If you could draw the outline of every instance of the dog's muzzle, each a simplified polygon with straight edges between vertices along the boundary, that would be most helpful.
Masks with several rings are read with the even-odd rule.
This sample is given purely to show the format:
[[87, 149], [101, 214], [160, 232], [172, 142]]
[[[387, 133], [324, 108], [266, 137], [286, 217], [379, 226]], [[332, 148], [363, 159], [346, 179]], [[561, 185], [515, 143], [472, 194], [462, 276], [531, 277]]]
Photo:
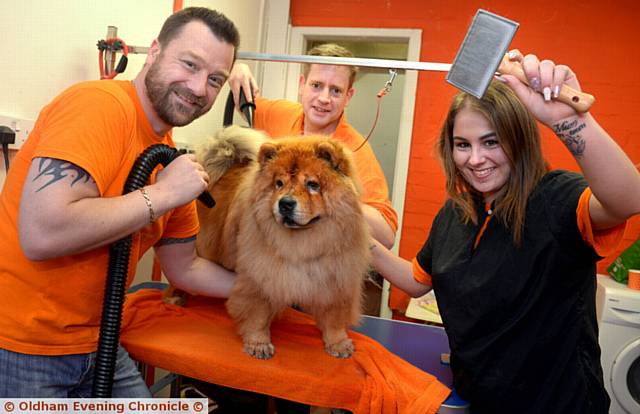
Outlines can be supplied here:
[[279, 213], [284, 217], [291, 217], [295, 214], [295, 210], [297, 205], [297, 201], [294, 198], [287, 196], [280, 198], [278, 205]]
[[310, 220], [300, 224], [301, 215], [297, 208], [298, 204], [295, 198], [288, 196], [283, 196], [278, 202], [278, 212], [282, 218], [282, 222], [285, 227], [292, 228], [305, 228], [309, 226], [319, 219], [319, 216], [314, 217]]

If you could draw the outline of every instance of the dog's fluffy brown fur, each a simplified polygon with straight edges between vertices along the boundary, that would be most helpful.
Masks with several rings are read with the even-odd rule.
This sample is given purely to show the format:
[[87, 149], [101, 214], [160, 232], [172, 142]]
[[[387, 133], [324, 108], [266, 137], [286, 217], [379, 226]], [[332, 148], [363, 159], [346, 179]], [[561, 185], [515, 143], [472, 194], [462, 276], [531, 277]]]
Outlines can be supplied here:
[[270, 325], [273, 318], [286, 307], [296, 304], [314, 317], [323, 337], [326, 352], [336, 357], [349, 357], [353, 351], [353, 345], [347, 334], [348, 327], [357, 323], [360, 317], [363, 278], [369, 265], [369, 235], [359, 201], [359, 187], [351, 154], [340, 142], [323, 137], [306, 136], [269, 141], [259, 131], [233, 126], [223, 130], [197, 153], [198, 160], [209, 174], [211, 182], [209, 189], [217, 204], [211, 210], [199, 204], [198, 211], [201, 229], [196, 242], [199, 255], [236, 271], [237, 279], [226, 305], [243, 340], [245, 352], [257, 358], [271, 358], [275, 352], [270, 336]]

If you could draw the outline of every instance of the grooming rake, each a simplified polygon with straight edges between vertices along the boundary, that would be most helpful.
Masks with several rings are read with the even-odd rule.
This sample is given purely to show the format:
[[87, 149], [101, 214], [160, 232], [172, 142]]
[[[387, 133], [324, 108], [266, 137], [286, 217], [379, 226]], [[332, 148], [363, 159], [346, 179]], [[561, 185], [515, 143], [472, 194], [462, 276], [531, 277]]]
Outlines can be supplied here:
[[[528, 85], [529, 83], [521, 64], [517, 62], [510, 61], [506, 52], [518, 28], [518, 23], [485, 10], [479, 9], [472, 21], [464, 40], [446, 77], [447, 82], [466, 92], [478, 98], [482, 98], [496, 72], [500, 74], [509, 74], [514, 76], [524, 83]], [[587, 112], [596, 99], [592, 95], [578, 91], [563, 84], [556, 99], [571, 106], [578, 112]]]

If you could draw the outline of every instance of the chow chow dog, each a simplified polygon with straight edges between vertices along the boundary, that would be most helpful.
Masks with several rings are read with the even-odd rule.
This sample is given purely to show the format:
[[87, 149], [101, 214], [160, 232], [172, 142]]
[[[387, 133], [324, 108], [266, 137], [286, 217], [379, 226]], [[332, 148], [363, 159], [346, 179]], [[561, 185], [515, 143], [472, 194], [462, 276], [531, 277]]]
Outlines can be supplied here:
[[368, 227], [364, 219], [360, 203], [360, 190], [351, 153], [342, 143], [326, 137], [312, 136], [284, 138], [270, 142], [262, 132], [233, 125], [222, 130], [195, 154], [210, 176], [209, 191], [216, 201], [216, 207], [209, 209], [198, 203], [198, 215], [201, 227], [196, 243], [198, 254], [236, 272], [237, 278], [226, 306], [243, 341], [244, 352], [261, 359], [271, 358], [275, 351], [270, 335], [270, 325], [274, 317], [289, 306], [296, 305], [313, 316], [321, 332], [326, 352], [335, 357], [346, 358], [352, 355], [354, 348], [346, 330], [360, 320], [363, 281], [370, 263]]

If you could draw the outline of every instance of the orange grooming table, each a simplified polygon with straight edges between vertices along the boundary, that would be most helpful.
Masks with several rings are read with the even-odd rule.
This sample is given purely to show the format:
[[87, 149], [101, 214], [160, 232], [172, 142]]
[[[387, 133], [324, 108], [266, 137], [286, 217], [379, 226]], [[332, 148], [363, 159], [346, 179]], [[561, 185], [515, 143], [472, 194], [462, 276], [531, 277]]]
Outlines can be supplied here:
[[163, 304], [160, 289], [152, 288], [129, 293], [125, 301], [121, 334], [121, 342], [136, 361], [174, 373], [221, 385], [270, 395], [316, 406], [348, 409], [356, 414], [373, 413], [436, 413], [451, 391], [433, 375], [423, 371], [392, 353], [373, 339], [354, 331], [349, 332], [356, 350], [350, 359], [337, 359], [325, 353], [320, 332], [310, 316], [292, 309], [287, 310], [273, 322], [271, 331], [276, 353], [271, 360], [258, 360], [242, 352], [242, 343], [224, 306], [224, 300], [193, 296], [184, 308]]

